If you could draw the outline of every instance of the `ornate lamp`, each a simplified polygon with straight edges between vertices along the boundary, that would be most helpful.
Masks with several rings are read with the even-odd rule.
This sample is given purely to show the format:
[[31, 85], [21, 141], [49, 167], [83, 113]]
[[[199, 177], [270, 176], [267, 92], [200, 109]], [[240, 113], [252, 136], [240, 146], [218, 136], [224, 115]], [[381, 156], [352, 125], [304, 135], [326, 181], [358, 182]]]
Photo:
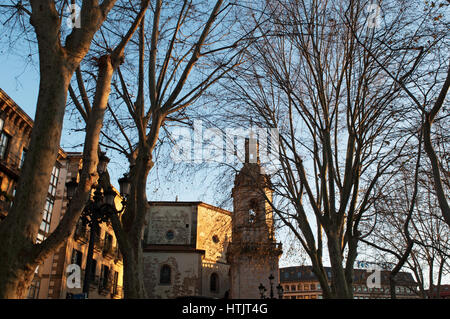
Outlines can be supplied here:
[[284, 290], [282, 286], [280, 285], [282, 284], [279, 284], [276, 286], [279, 299], [282, 299], [283, 297]]
[[110, 160], [105, 154], [105, 152], [101, 152], [100, 156], [99, 157], [99, 162], [97, 166], [97, 170], [99, 174], [101, 174], [106, 171], [107, 166]]
[[78, 184], [75, 177], [73, 177], [70, 181], [66, 183], [67, 191], [67, 197], [69, 200], [72, 199], [76, 191]]
[[118, 180], [120, 188], [120, 194], [125, 197], [127, 197], [130, 193], [131, 186], [131, 182], [127, 174], [124, 174], [124, 176]]
[[261, 296], [261, 299], [264, 299], [264, 296], [266, 289], [265, 287], [261, 282], [258, 288]]
[[104, 195], [105, 203], [115, 208], [115, 202], [116, 192], [112, 189], [114, 188], [110, 187], [104, 192]]

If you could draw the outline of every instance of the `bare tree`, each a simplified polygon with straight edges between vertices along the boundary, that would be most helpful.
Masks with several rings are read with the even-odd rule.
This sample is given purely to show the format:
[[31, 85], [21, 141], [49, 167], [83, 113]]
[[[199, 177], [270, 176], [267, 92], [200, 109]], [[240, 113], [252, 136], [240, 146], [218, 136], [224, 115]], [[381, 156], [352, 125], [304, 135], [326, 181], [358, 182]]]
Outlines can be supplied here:
[[[294, 233], [311, 260], [313, 270], [321, 284], [325, 298], [352, 298], [353, 265], [358, 252], [361, 220], [371, 211], [376, 186], [381, 176], [392, 174], [393, 164], [402, 154], [402, 150], [411, 137], [396, 131], [408, 110], [393, 106], [395, 102], [401, 101], [400, 90], [392, 79], [383, 76], [382, 69], [355, 39], [353, 34], [356, 29], [365, 47], [370, 47], [376, 58], [386, 64], [393, 62], [393, 55], [387, 54], [377, 42], [389, 39], [394, 29], [378, 33], [368, 27], [367, 18], [364, 14], [368, 1], [277, 1], [270, 3], [272, 20], [259, 29], [261, 38], [250, 47], [245, 57], [250, 61], [237, 70], [230, 84], [223, 85], [235, 96], [226, 101], [241, 106], [235, 113], [227, 108], [228, 116], [234, 119], [242, 118], [243, 110], [249, 113], [246, 124], [279, 129], [279, 169], [271, 176], [275, 201], [267, 199], [280, 220]], [[325, 250], [332, 269], [331, 286], [328, 281], [323, 262]]]
[[[373, 51], [364, 44], [356, 33], [352, 32], [358, 42], [383, 70], [384, 74], [392, 79], [404, 91], [407, 98], [414, 106], [419, 117], [425, 118], [422, 124], [424, 149], [430, 161], [436, 195], [445, 221], [450, 225], [450, 208], [444, 184], [450, 175], [448, 167], [443, 166], [442, 162], [447, 154], [436, 151], [436, 144], [433, 140], [437, 132], [432, 128], [438, 122], [444, 122], [448, 115], [445, 99], [450, 88], [450, 69], [448, 47], [448, 35], [449, 21], [444, 17], [445, 11], [449, 4], [443, 1], [422, 4], [414, 1], [407, 4], [419, 9], [414, 13], [407, 9], [405, 14], [410, 16], [408, 22], [392, 36], [391, 40], [379, 42], [385, 51], [396, 56], [395, 63], [389, 65], [378, 59]], [[403, 1], [393, 1], [394, 4], [401, 4]], [[393, 27], [398, 22], [394, 21], [390, 23]]]
[[[384, 261], [394, 265], [393, 273], [401, 269], [409, 269], [413, 273], [419, 289], [418, 294], [423, 298], [431, 297], [426, 293], [427, 286], [439, 289], [443, 278], [449, 269], [448, 259], [449, 255], [449, 247], [448, 226], [439, 214], [440, 208], [434, 193], [431, 171], [424, 167], [416, 165], [415, 174], [411, 174], [412, 169], [409, 164], [404, 163], [396, 175], [382, 192], [377, 197], [374, 207], [377, 216], [375, 220], [367, 221], [365, 227], [374, 230], [361, 239], [365, 243], [381, 252]], [[392, 298], [396, 298], [396, 286], [395, 279], [391, 278], [390, 294]], [[416, 160], [420, 162], [420, 157]]]
[[99, 30], [116, 1], [112, 0], [105, 0], [100, 4], [96, 1], [83, 1], [80, 16], [81, 24], [70, 32], [64, 40], [62, 38], [65, 33], [62, 29], [64, 18], [63, 13], [69, 3], [65, 1], [36, 0], [27, 5], [22, 5], [21, 1], [14, 3], [9, 7], [28, 13], [36, 34], [39, 51], [40, 77], [40, 84], [35, 123], [32, 132], [30, 146], [20, 179], [12, 208], [7, 217], [0, 225], [0, 237], [3, 243], [0, 248], [3, 257], [0, 262], [0, 298], [23, 298], [27, 292], [37, 265], [44, 260], [47, 255], [58, 248], [73, 231], [75, 223], [90, 193], [91, 186], [97, 179], [96, 167], [98, 162], [97, 149], [102, 120], [109, 93], [108, 81], [110, 81], [113, 70], [120, 64], [125, 46], [142, 18], [144, 10], [140, 12], [133, 25], [117, 47], [110, 55], [103, 56], [100, 60], [99, 85], [87, 122], [86, 137], [80, 186], [75, 197], [80, 201], [73, 201], [68, 209], [68, 213], [53, 234], [46, 240], [41, 243], [36, 243], [37, 230], [41, 221], [48, 183], [58, 150], [66, 104], [67, 93], [72, 75], [88, 52], [95, 33]]
[[158, 0], [152, 8], [153, 14], [149, 33], [145, 32], [144, 22], [141, 24], [136, 53], [136, 64], [131, 63], [118, 70], [118, 81], [113, 83], [114, 94], [120, 98], [110, 104], [109, 130], [105, 130], [101, 144], [126, 156], [130, 165], [129, 177], [131, 181], [131, 191], [127, 199], [127, 208], [120, 218], [114, 216], [112, 222], [124, 260], [124, 286], [125, 298], [145, 298], [147, 294], [144, 285], [143, 252], [142, 241], [148, 207], [146, 190], [148, 175], [154, 164], [154, 152], [159, 143], [161, 132], [170, 121], [183, 122], [183, 110], [198, 100], [207, 89], [239, 63], [239, 52], [235, 50], [236, 44], [244, 38], [230, 37], [234, 18], [230, 13], [234, 7], [233, 2], [216, 1], [212, 7], [210, 3], [202, 1], [184, 1], [180, 3], [170, 3]]

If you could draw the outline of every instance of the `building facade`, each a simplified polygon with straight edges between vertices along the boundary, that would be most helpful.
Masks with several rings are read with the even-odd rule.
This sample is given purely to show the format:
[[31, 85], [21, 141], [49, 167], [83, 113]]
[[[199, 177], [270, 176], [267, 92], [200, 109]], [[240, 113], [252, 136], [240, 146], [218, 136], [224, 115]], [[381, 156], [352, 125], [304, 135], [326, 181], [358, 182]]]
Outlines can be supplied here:
[[14, 196], [16, 187], [29, 142], [33, 123], [32, 119], [0, 88], [0, 189], [0, 220], [5, 218], [9, 209], [12, 204], [12, 200]]
[[148, 216], [148, 225], [144, 234], [144, 279], [149, 298], [174, 298], [184, 296], [203, 296], [215, 298], [223, 298], [229, 289], [229, 272], [230, 266], [226, 261], [225, 253], [231, 238], [231, 212], [222, 209], [202, 202], [149, 202], [150, 208]]
[[[30, 289], [29, 298], [50, 299], [59, 299], [70, 298], [81, 294], [83, 285], [87, 260], [87, 254], [91, 232], [90, 227], [80, 219], [72, 237], [68, 238], [60, 249], [50, 255], [38, 269], [33, 282], [35, 287], [40, 289]], [[97, 233], [93, 234], [95, 237], [90, 282], [89, 299], [120, 299], [123, 295], [122, 290], [123, 264], [122, 259], [111, 223], [102, 223]], [[61, 163], [58, 182], [56, 188], [56, 204], [53, 210], [50, 226], [50, 234], [57, 227], [59, 222], [66, 212], [68, 202], [65, 190], [65, 184], [73, 178], [79, 179], [78, 173], [82, 164], [82, 153], [67, 153], [66, 158]], [[80, 285], [74, 285], [70, 277], [71, 273], [67, 266], [77, 264], [81, 270]], [[120, 198], [116, 197], [116, 206], [120, 207]]]
[[276, 242], [274, 234], [273, 216], [271, 204], [273, 191], [271, 187], [269, 176], [263, 173], [259, 159], [258, 145], [254, 139], [247, 139], [245, 145], [245, 159], [243, 167], [236, 176], [232, 193], [234, 210], [233, 214], [232, 241], [227, 253], [228, 260], [231, 266], [231, 287], [230, 296], [234, 299], [260, 299], [259, 285], [263, 284], [267, 288], [270, 283], [268, 279], [272, 275], [274, 283], [278, 283], [278, 264], [282, 251], [281, 244]]
[[[0, 222], [6, 217], [13, 201], [16, 187], [29, 144], [33, 121], [1, 88], [0, 90]], [[71, 264], [78, 264], [82, 269], [85, 267], [89, 234], [89, 227], [84, 227], [80, 222], [72, 238], [67, 239], [64, 245], [56, 252], [50, 255], [43, 264], [37, 267], [33, 281], [29, 291], [28, 298], [66, 298], [70, 293], [75, 294], [81, 292], [81, 288], [68, 289], [67, 284], [67, 266]], [[111, 225], [103, 224], [97, 237], [94, 258], [91, 298], [121, 298], [122, 274], [122, 260]], [[38, 243], [44, 240], [58, 225], [66, 210], [67, 202], [65, 183], [74, 178], [78, 178], [78, 173], [81, 166], [81, 154], [66, 152], [60, 149], [49, 181], [47, 197], [37, 237]], [[84, 279], [82, 271], [81, 281]]]
[[144, 268], [145, 284], [150, 298], [175, 298], [185, 296], [201, 296], [214, 298], [253, 299], [260, 298], [258, 287], [262, 282], [267, 288], [270, 274], [274, 277], [273, 282], [278, 283], [278, 261], [281, 254], [281, 245], [276, 243], [274, 235], [272, 211], [268, 202], [272, 195], [268, 176], [262, 174], [259, 162], [249, 163], [250, 150], [248, 140], [246, 146], [246, 161], [235, 179], [235, 186], [232, 192], [235, 211], [231, 212], [200, 202], [151, 202], [147, 220], [148, 224], [144, 236]]
[[[280, 283], [284, 290], [284, 299], [323, 299], [322, 290], [320, 284], [313, 272], [311, 266], [297, 266], [293, 267], [280, 268]], [[354, 299], [390, 299], [389, 284], [389, 271], [381, 271], [380, 276], [381, 282], [379, 288], [369, 288], [367, 285], [367, 278], [372, 273], [365, 269], [354, 269], [353, 291]], [[410, 273], [406, 272], [399, 272], [396, 277], [397, 284], [396, 289], [396, 295], [398, 299], [407, 298], [418, 298], [417, 284]], [[331, 281], [331, 267], [324, 267], [330, 284]]]

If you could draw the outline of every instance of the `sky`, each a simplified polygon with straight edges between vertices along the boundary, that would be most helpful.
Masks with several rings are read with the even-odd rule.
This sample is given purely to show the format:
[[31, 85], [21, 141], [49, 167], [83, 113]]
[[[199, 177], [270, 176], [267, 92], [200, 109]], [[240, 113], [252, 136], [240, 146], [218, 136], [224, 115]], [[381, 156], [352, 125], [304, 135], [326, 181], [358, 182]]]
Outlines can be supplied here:
[[[29, 55], [30, 51], [29, 47], [19, 46], [12, 48], [4, 47], [4, 39], [0, 39], [0, 86], [30, 117], [34, 119], [39, 86], [39, 76], [37, 58], [36, 54]], [[189, 174], [168, 174], [168, 170], [156, 165], [148, 182], [148, 200], [191, 201], [202, 201], [218, 206], [218, 198], [223, 199], [223, 193], [218, 196], [217, 191], [221, 188], [216, 186], [217, 181], [207, 173]], [[284, 243], [284, 253], [280, 262], [280, 266], [290, 266], [302, 264], [309, 264], [308, 260], [298, 254], [299, 247], [294, 238], [282, 229], [278, 234], [278, 239]], [[61, 147], [67, 151], [77, 151], [81, 148], [72, 149], [73, 145], [79, 144], [82, 140], [82, 134], [75, 135], [64, 126], [61, 142]], [[128, 167], [127, 163], [122, 159], [112, 158], [109, 167], [113, 184], [118, 187], [117, 179], [125, 173]], [[223, 192], [231, 193], [231, 187]], [[230, 207], [223, 207], [230, 210]]]
[[[224, 197], [222, 193], [220, 197], [216, 196], [216, 192], [219, 188], [213, 183], [217, 183], [214, 176], [205, 173], [183, 174], [167, 174], [167, 170], [163, 168], [159, 168], [153, 170], [148, 182], [148, 196], [149, 200], [188, 201], [202, 201], [218, 206]], [[0, 86], [32, 119], [34, 119], [39, 87], [39, 73], [36, 61], [28, 63], [22, 55], [4, 50], [0, 50], [0, 63], [1, 67]], [[112, 158], [110, 164], [108, 165], [113, 184], [118, 187], [117, 179], [120, 178], [127, 168], [127, 163], [118, 158]], [[71, 151], [80, 150], [80, 148], [75, 149], [71, 148], [74, 144], [78, 144], [82, 137], [79, 133], [74, 143], [74, 134], [64, 127], [61, 142], [61, 147], [67, 151]], [[280, 265], [285, 266], [292, 266], [304, 261], [301, 257], [296, 256], [291, 249], [281, 258]], [[293, 243], [295, 240], [283, 231], [280, 234], [284, 243]], [[284, 245], [287, 250], [289, 245]], [[224, 207], [230, 210], [231, 207]], [[229, 190], [231, 196], [231, 187]]]

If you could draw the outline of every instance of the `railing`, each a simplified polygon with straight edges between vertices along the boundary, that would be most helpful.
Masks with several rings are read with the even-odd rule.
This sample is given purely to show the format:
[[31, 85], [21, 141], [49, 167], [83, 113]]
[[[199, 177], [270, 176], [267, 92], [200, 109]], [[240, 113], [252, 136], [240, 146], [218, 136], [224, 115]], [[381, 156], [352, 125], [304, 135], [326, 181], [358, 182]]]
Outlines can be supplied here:
[[108, 293], [112, 293], [113, 283], [110, 277], [106, 280], [103, 279], [105, 278], [100, 278], [98, 287], [99, 293], [103, 295], [107, 295]]
[[75, 239], [80, 241], [86, 243], [89, 241], [89, 236], [90, 232], [87, 228], [86, 226], [81, 226], [83, 225], [78, 224], [75, 231], [74, 236]]
[[21, 157], [18, 156], [12, 153], [7, 153], [4, 158], [0, 158], [0, 162], [4, 167], [8, 169], [13, 173], [18, 176], [22, 165]]
[[116, 254], [116, 248], [114, 247], [113, 246], [111, 241], [109, 241], [103, 240], [103, 256], [107, 257], [114, 258]]
[[[106, 281], [105, 281], [103, 277], [98, 276], [100, 275], [91, 275], [90, 282], [90, 291], [92, 291], [97, 289], [99, 294], [103, 295], [104, 296], [110, 295], [111, 298], [115, 298], [123, 296], [122, 295], [122, 286], [114, 285], [111, 274]], [[84, 268], [81, 272], [81, 279], [83, 283], [85, 276], [85, 271]]]
[[101, 251], [102, 249], [102, 240], [101, 240], [99, 235], [98, 234], [94, 234], [94, 249], [98, 251]]
[[115, 286], [115, 287], [113, 286], [112, 288], [111, 297], [121, 297], [122, 295], [122, 288], [123, 290], [122, 286]]
[[116, 246], [115, 249], [115, 260], [114, 260], [116, 264], [118, 261], [122, 261], [123, 260], [123, 256], [118, 246]]

